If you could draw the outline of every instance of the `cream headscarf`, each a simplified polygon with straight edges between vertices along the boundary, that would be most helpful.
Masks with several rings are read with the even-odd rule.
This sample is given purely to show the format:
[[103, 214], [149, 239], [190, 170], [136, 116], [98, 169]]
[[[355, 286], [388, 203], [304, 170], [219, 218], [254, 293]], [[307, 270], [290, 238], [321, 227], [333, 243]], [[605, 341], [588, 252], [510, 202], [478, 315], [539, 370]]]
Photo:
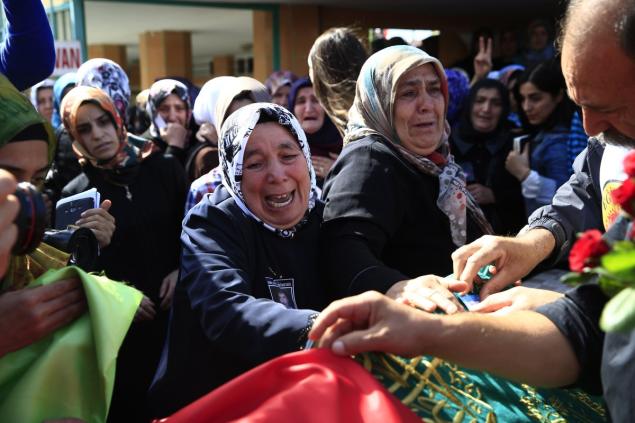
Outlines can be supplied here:
[[420, 156], [402, 146], [394, 125], [394, 104], [399, 79], [409, 71], [425, 64], [433, 65], [440, 80], [445, 103], [445, 115], [448, 107], [448, 83], [443, 67], [439, 61], [418, 48], [400, 45], [384, 49], [371, 56], [362, 67], [357, 83], [355, 100], [350, 110], [345, 144], [373, 135], [393, 149], [397, 150], [400, 155], [422, 173], [439, 178], [439, 195], [436, 202], [437, 206], [449, 219], [452, 239], [455, 246], [463, 246], [467, 241], [467, 212], [485, 234], [493, 232], [482, 211], [467, 189], [464, 175], [460, 166], [456, 164], [449, 150], [448, 140], [450, 128], [446, 119], [444, 132], [435, 153], [442, 156], [444, 164], [437, 164], [428, 157]]
[[226, 113], [235, 97], [244, 92], [248, 92], [251, 99], [254, 103], [271, 102], [271, 97], [266, 88], [263, 84], [251, 77], [238, 77], [228, 81], [227, 85], [222, 88], [215, 105], [214, 118], [215, 125], [220, 139], [222, 138], [220, 132], [224, 121]]

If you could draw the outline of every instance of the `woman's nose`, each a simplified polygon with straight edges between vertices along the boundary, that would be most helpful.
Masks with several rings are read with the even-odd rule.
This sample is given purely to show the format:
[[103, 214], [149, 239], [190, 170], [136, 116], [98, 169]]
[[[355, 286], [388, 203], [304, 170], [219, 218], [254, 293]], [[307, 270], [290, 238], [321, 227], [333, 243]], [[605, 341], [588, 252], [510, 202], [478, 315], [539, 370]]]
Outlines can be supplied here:
[[279, 182], [284, 180], [286, 176], [285, 169], [283, 165], [277, 161], [273, 161], [268, 167], [267, 178], [268, 176], [268, 182], [273, 183]]

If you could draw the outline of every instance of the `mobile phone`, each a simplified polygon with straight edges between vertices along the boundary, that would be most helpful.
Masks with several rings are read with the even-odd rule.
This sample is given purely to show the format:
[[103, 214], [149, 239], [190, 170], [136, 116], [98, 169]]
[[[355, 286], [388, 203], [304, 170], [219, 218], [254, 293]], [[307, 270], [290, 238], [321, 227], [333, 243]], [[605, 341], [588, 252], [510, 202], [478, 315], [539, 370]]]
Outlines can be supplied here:
[[529, 135], [524, 135], [513, 138], [513, 150], [518, 153], [521, 153], [525, 143], [528, 141]]
[[87, 210], [99, 207], [100, 201], [100, 193], [94, 188], [93, 188], [84, 192], [59, 200], [56, 206], [55, 219], [55, 229], [64, 230], [70, 225], [75, 225], [75, 222], [80, 218], [82, 213]]

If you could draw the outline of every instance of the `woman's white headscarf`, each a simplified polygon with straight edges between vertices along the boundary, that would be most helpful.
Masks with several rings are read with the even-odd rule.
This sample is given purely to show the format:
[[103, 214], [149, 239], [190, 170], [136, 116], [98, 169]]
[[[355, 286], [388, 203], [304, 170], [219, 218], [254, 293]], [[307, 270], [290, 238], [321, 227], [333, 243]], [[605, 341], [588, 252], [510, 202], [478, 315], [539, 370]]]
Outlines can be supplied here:
[[232, 76], [220, 76], [207, 81], [203, 86], [196, 99], [193, 108], [193, 113], [196, 123], [200, 125], [206, 123], [210, 123], [216, 127], [219, 126], [214, 117], [216, 104], [220, 95], [221, 90], [236, 78]]

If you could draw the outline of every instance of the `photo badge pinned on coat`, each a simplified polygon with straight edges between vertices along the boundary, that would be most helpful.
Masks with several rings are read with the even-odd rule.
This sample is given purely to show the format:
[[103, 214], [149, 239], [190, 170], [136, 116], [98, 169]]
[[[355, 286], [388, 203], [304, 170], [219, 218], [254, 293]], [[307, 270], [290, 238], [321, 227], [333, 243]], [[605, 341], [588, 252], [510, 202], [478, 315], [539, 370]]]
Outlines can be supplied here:
[[297, 304], [295, 299], [294, 284], [294, 278], [277, 279], [266, 277], [265, 279], [269, 288], [272, 299], [290, 309], [297, 309]]

